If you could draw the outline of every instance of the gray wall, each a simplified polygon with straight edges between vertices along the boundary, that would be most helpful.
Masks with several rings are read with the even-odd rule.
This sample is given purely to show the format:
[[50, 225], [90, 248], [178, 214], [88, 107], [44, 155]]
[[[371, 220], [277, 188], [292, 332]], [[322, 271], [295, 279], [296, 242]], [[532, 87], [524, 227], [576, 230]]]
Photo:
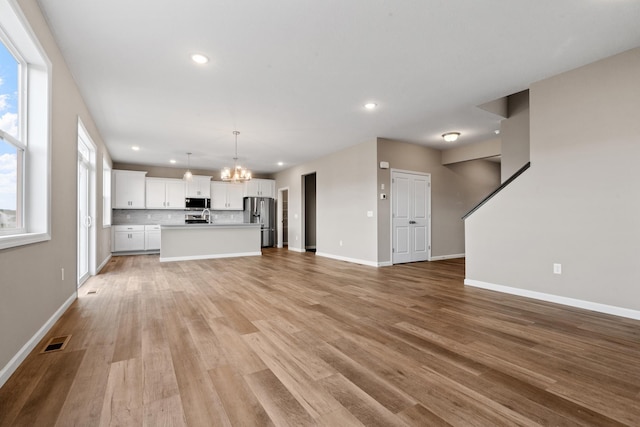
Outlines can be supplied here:
[[511, 95], [507, 99], [509, 117], [501, 122], [501, 131], [500, 135], [502, 140], [501, 155], [501, 182], [505, 181], [509, 178], [530, 160], [530, 122], [529, 91], [527, 90]]
[[[640, 310], [640, 190], [640, 169], [637, 164], [640, 157], [640, 84], [640, 47], [624, 53], [534, 84], [530, 87], [531, 137], [531, 168], [466, 221], [467, 263], [467, 279], [633, 310]], [[562, 275], [553, 275], [552, 263], [562, 263]]]
[[[0, 250], [0, 270], [2, 275], [0, 292], [0, 371], [76, 291], [76, 194], [77, 125], [79, 116], [97, 146], [97, 185], [96, 222], [97, 226], [96, 265], [100, 265], [110, 254], [110, 228], [102, 228], [102, 158], [106, 158], [109, 165], [111, 161], [72, 77], [40, 11], [35, 0], [19, 0], [19, 4], [52, 64], [52, 87], [51, 146], [51, 241]], [[61, 268], [65, 268], [65, 280], [61, 280]]]
[[[432, 235], [431, 239], [432, 257], [444, 257], [465, 254], [464, 237], [464, 224], [461, 218], [471, 208], [500, 184], [499, 164], [483, 160], [465, 162], [444, 166], [441, 161], [442, 152], [431, 148], [382, 138], [377, 139], [377, 151], [378, 161], [390, 162], [390, 168], [427, 173], [431, 174], [431, 189]], [[391, 259], [391, 216], [390, 199], [382, 200], [378, 199], [378, 259], [380, 263], [389, 263]], [[377, 193], [384, 192], [390, 196], [390, 169], [381, 169], [377, 168]], [[385, 190], [380, 189], [384, 183]]]

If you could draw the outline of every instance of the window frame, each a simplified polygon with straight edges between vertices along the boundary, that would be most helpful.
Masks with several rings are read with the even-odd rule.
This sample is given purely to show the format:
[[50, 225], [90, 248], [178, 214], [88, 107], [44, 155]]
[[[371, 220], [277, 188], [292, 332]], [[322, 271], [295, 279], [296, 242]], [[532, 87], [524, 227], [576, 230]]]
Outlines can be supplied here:
[[3, 132], [3, 138], [11, 144], [24, 147], [22, 159], [18, 163], [17, 177], [19, 198], [16, 210], [20, 210], [21, 220], [21, 227], [0, 235], [0, 250], [44, 241], [51, 240], [51, 115], [52, 93], [52, 65], [16, 0], [0, 0], [0, 40], [20, 64], [19, 87], [19, 135], [17, 139]]

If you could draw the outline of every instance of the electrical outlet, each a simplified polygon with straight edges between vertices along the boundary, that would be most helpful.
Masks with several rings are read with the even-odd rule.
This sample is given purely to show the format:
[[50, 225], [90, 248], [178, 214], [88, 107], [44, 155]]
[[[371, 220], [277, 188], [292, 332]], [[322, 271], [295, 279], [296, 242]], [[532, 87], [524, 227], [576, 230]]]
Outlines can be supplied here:
[[556, 263], [554, 263], [553, 266], [553, 273], [559, 275], [563, 274], [562, 273], [562, 264]]
[[369, 217], [369, 218], [373, 217], [374, 214], [373, 211], [367, 211], [367, 217]]
[[343, 242], [341, 239], [339, 242], [339, 246], [343, 247], [341, 246], [343, 246]]
[[384, 190], [385, 189], [385, 185], [383, 182], [381, 185], [381, 190]]

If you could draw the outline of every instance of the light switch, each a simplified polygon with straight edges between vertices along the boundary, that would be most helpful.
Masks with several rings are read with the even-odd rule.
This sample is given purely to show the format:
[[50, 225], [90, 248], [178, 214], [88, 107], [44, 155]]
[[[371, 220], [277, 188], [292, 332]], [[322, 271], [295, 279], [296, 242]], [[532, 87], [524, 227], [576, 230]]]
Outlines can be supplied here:
[[373, 211], [367, 211], [367, 217], [371, 217], [369, 218], [373, 217]]

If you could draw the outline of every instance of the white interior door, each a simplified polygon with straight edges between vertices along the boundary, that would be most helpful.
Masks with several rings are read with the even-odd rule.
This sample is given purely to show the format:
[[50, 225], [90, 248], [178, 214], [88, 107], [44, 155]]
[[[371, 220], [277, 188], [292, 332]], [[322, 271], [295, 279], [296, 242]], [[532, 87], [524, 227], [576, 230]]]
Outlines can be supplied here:
[[391, 196], [392, 208], [392, 260], [393, 264], [428, 260], [430, 256], [430, 175], [396, 171], [392, 171], [392, 192]]

